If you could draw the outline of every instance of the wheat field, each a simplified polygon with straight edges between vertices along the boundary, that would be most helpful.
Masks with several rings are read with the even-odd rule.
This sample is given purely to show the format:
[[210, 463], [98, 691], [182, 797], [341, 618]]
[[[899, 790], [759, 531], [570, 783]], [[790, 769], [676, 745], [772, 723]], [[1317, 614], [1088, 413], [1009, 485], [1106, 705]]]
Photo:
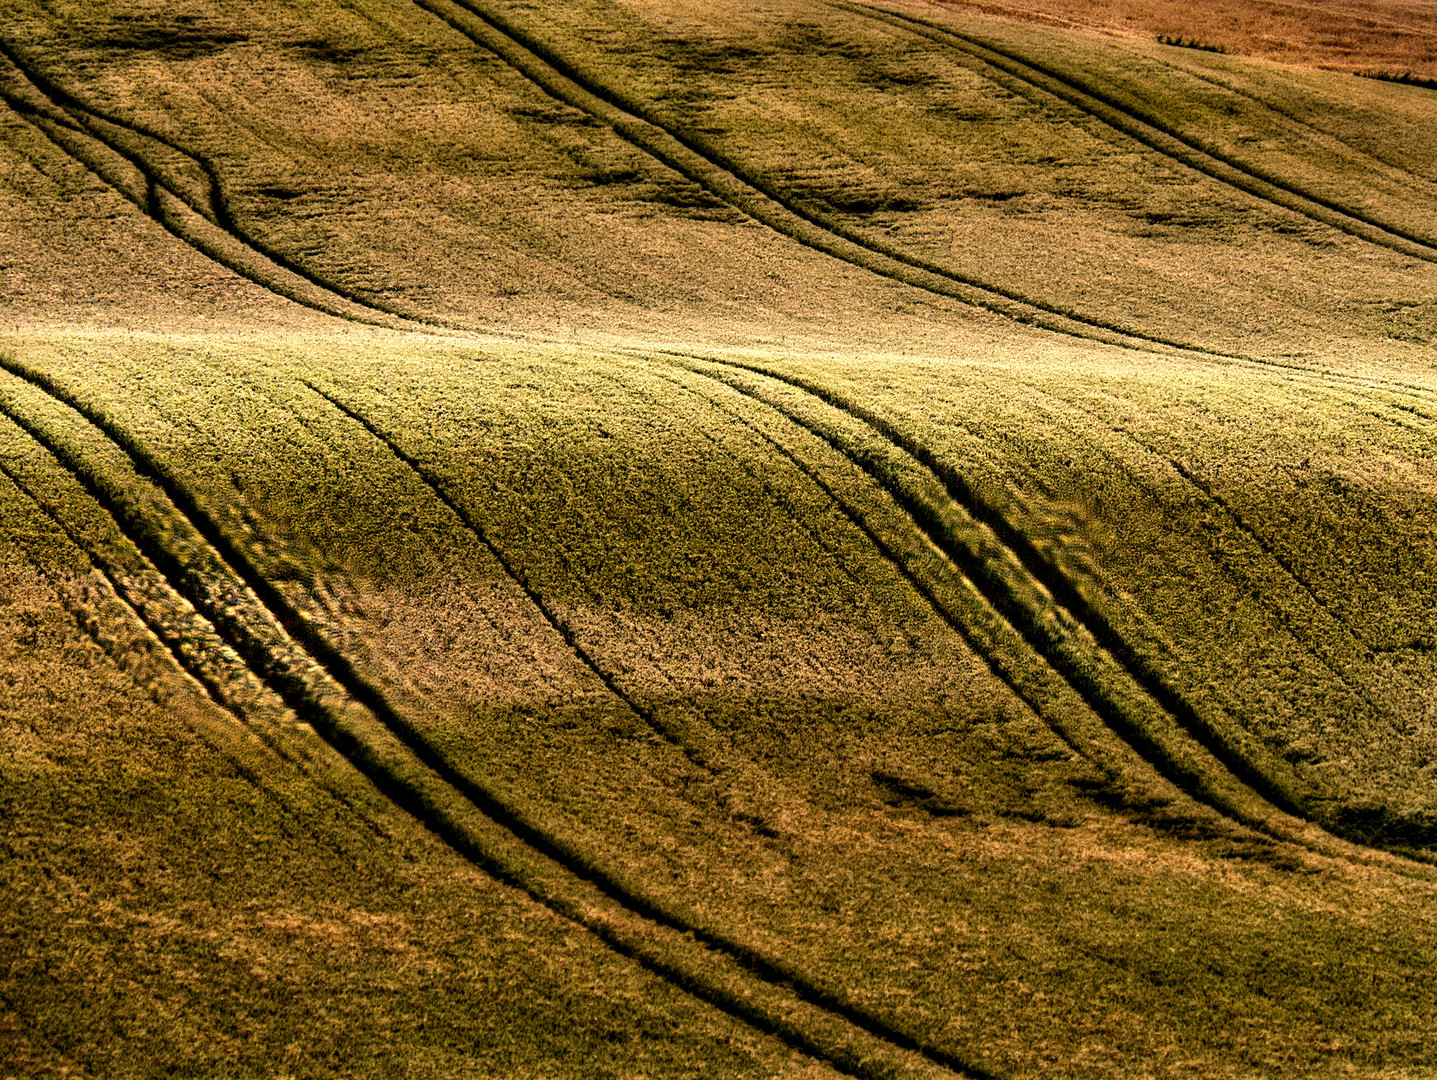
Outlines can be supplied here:
[[1437, 151], [1431, 11], [1416, 3], [1154, 5], [823, 0], [264, 0], [240, 7], [207, 0], [14, 0], [0, 29], [0, 1077], [1425, 1077], [1437, 1063]]

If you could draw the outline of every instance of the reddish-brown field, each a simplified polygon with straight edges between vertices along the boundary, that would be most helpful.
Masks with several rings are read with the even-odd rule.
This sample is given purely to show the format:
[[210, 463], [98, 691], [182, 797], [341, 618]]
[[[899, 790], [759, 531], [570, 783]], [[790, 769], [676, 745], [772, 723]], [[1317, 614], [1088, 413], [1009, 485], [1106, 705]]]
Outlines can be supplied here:
[[1212, 4], [1180, 0], [1016, 0], [1000, 3], [936, 0], [943, 8], [1032, 21], [1061, 28], [1093, 30], [1146, 39], [1164, 37], [1224, 48], [1228, 52], [1285, 64], [1304, 65], [1346, 72], [1385, 72], [1437, 76], [1437, 7], [1424, 0], [1315, 0], [1299, 3], [1271, 0]]

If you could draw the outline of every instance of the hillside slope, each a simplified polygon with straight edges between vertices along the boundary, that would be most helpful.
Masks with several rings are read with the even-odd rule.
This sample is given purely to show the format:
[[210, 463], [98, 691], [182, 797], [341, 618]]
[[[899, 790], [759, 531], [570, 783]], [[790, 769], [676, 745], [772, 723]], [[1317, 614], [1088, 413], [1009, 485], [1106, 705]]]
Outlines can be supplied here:
[[1401, 1076], [1436, 1068], [1437, 704], [1437, 309], [1437, 96], [1420, 88], [920, 4], [433, 0], [174, 5], [19, 3], [0, 20], [0, 644], [4, 846], [0, 1058], [4, 1073], [310, 1075]]

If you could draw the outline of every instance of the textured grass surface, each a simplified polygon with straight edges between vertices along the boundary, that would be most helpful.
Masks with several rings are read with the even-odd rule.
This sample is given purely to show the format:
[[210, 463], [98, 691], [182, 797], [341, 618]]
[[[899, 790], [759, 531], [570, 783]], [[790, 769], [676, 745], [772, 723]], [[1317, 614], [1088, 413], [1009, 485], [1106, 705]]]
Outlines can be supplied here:
[[22, 5], [0, 23], [0, 315], [0, 845], [0, 1075], [307, 1075], [1400, 1076], [1432, 1070], [1437, 826], [1432, 274], [1437, 271], [1429, 94], [1328, 73], [915, 5], [367, 2], [245, 8]]

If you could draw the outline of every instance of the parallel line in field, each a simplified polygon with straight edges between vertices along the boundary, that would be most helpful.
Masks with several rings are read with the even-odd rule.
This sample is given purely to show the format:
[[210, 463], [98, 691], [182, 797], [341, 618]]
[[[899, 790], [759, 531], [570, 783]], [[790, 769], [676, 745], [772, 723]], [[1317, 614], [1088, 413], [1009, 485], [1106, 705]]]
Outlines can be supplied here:
[[[1065, 746], [1097, 767], [1108, 781], [1122, 781], [1121, 769], [1076, 718], [1060, 719], [1054, 707], [1058, 692], [1052, 684], [1041, 686], [1043, 674], [1023, 665], [1016, 654], [1029, 651], [1005, 618], [993, 608], [919, 523], [899, 507], [921, 543], [905, 552], [882, 534], [887, 531], [853, 500], [840, 493], [815, 465], [738, 411], [676, 378], [665, 376], [676, 386], [703, 399], [762, 438], [813, 483], [985, 665], [991, 673], [1048, 726]], [[686, 366], [684, 370], [780, 415], [795, 428], [817, 438], [811, 428], [769, 403], [721, 379]], [[837, 447], [827, 444], [845, 463], [873, 479]], [[879, 486], [891, 500], [892, 493]]]
[[411, 0], [415, 4], [478, 45], [495, 54], [549, 96], [602, 122], [627, 142], [750, 217], [791, 240], [871, 273], [1055, 333], [1141, 351], [1159, 347], [1232, 359], [1246, 358], [1145, 332], [1039, 300], [1015, 290], [925, 260], [808, 207], [778, 185], [749, 170], [693, 132], [665, 123], [649, 110], [571, 64], [546, 43], [527, 33], [478, 0]]
[[[1351, 625], [1322, 599], [1304, 575], [1254, 527], [1230, 501], [1179, 459], [1156, 448], [1127, 428], [1113, 426], [1111, 422], [1073, 399], [1058, 395], [1035, 384], [1019, 382], [1040, 396], [1079, 413], [1136, 447], [1146, 455], [1168, 467], [1181, 481], [1230, 522], [1279, 572], [1280, 577], [1296, 587], [1298, 593], [1347, 643], [1346, 654], [1334, 659], [1332, 647], [1311, 639], [1296, 626], [1290, 613], [1279, 610], [1278, 615], [1296, 639], [1305, 641], [1310, 651], [1331, 674], [1356, 696], [1362, 699], [1375, 715], [1384, 717], [1395, 732], [1401, 734], [1401, 727], [1389, 708], [1379, 705], [1351, 671], [1360, 661], [1358, 657], [1369, 649]], [[1126, 466], [1119, 455], [1113, 458], [1134, 482], [1155, 495], [1154, 485]]]
[[1304, 189], [1265, 170], [1246, 164], [1149, 114], [999, 44], [918, 17], [845, 0], [828, 0], [829, 6], [880, 22], [953, 48], [1051, 98], [1057, 99], [1163, 156], [1248, 195], [1402, 255], [1437, 263], [1437, 241]]
[[[752, 973], [768, 982], [787, 985], [809, 1003], [839, 1016], [877, 1037], [884, 1039], [963, 1075], [980, 1075], [980, 1071], [868, 1015], [816, 985], [797, 970], [665, 909], [593, 867], [574, 869], [628, 909], [727, 954]], [[696, 765], [713, 771], [704, 754], [693, 751], [689, 740], [668, 728], [651, 710], [621, 688], [589, 652], [514, 563], [504, 555], [480, 523], [447, 493], [444, 480], [398, 444], [397, 440], [361, 412], [303, 378], [304, 385], [374, 437], [409, 470], [504, 569], [570, 649], [600, 679], [608, 690], [653, 730], [687, 755]]]
[[[117, 602], [139, 625], [144, 626], [182, 674], [201, 689], [207, 698], [250, 731], [281, 760], [306, 771], [311, 764], [285, 731], [294, 720], [289, 704], [275, 690], [267, 676], [240, 655], [232, 638], [225, 636], [151, 556], [158, 550], [141, 547], [141, 540], [123, 527], [113, 501], [92, 471], [76, 468], [40, 425], [26, 418], [1, 395], [0, 414], [7, 418], [74, 480], [98, 509], [102, 528], [111, 535], [103, 538], [87, 537], [61, 510], [37, 483], [22, 476], [14, 463], [0, 457], [0, 470], [82, 552]], [[364, 811], [349, 796], [317, 775], [316, 781], [335, 801], [374, 828]], [[284, 800], [229, 751], [215, 747], [271, 798], [288, 807]], [[255, 679], [257, 686], [237, 685], [236, 675]]]
[[378, 441], [414, 475], [498, 564], [574, 656], [599, 679], [608, 691], [658, 735], [683, 752], [693, 764], [710, 771], [713, 766], [683, 733], [675, 731], [639, 700], [624, 690], [579, 640], [574, 630], [543, 597], [520, 566], [495, 543], [484, 526], [448, 494], [443, 479], [399, 445], [395, 438], [379, 428], [369, 417], [308, 379], [301, 377], [300, 382], [349, 420], [359, 425]]
[[697, 134], [664, 123], [641, 105], [578, 69], [543, 42], [522, 31], [479, 0], [411, 0], [415, 4], [498, 57], [551, 98], [579, 110], [610, 127], [625, 141], [760, 223], [798, 243], [878, 275], [1056, 334], [1142, 351], [1159, 346], [1199, 356], [1291, 371], [1309, 376], [1384, 384], [1415, 394], [1434, 394], [1430, 388], [1387, 380], [1371, 380], [1322, 371], [1296, 363], [1229, 352], [1149, 334], [1052, 305], [911, 255], [900, 247], [869, 236], [799, 202], [779, 186], [750, 171]]
[[[196, 659], [196, 650], [183, 647], [193, 640], [174, 633], [173, 624], [148, 613], [150, 605], [134, 596], [116, 565], [75, 530], [28, 481], [18, 475], [4, 459], [0, 457], [0, 471], [87, 558], [104, 599], [111, 601], [122, 618], [149, 633], [149, 647], [165, 657], [172, 668], [199, 690], [205, 698], [257, 737], [265, 747], [286, 763], [305, 771], [308, 764], [265, 724], [257, 723], [253, 708], [234, 701], [223, 681], [216, 678], [213, 669]], [[234, 768], [237, 774], [287, 815], [299, 819], [294, 807], [274, 787], [232, 750], [199, 729], [191, 728]], [[316, 778], [318, 787], [363, 821], [364, 813], [340, 792]], [[80, 621], [83, 608], [77, 601], [66, 601], [65, 605], [83, 632], [87, 632], [101, 649], [110, 653], [105, 644]], [[343, 859], [353, 857], [312, 827], [309, 831], [318, 843]], [[0, 412], [24, 430], [7, 407], [0, 402]], [[110, 518], [118, 533], [120, 526]]]
[[[79, 401], [48, 377], [0, 354], [0, 367], [79, 417], [128, 460], [138, 479], [150, 487], [148, 513], [73, 448], [38, 424], [17, 416], [15, 421], [62, 462], [180, 594], [209, 619], [256, 674], [390, 800], [417, 819], [469, 861], [563, 917], [582, 925], [615, 951], [727, 1014], [846, 1074], [871, 1080], [890, 1075], [988, 1077], [985, 1071], [894, 1028], [782, 964], [668, 913], [524, 818], [497, 795], [454, 769], [341, 657], [321, 632], [255, 571], [248, 559], [163, 466], [98, 410]], [[148, 519], [157, 509], [166, 515], [163, 523]]]
[[1243, 98], [1309, 132], [1320, 142], [1336, 143], [1346, 151], [1376, 166], [1379, 171], [1385, 171], [1392, 180], [1399, 174], [1409, 182], [1427, 190], [1429, 196], [1437, 196], [1437, 181], [1420, 174], [1407, 167], [1388, 160], [1372, 150], [1363, 149], [1333, 132], [1319, 127], [1256, 93], [1219, 78], [1210, 71], [1200, 71], [1163, 57], [1152, 57], [1156, 62], [1169, 69]]
[[[1308, 819], [1297, 800], [1212, 727], [1001, 514], [981, 500], [959, 475], [878, 415], [806, 380], [758, 366], [679, 353], [667, 353], [688, 370], [704, 373], [694, 362], [768, 379], [840, 412], [916, 465], [920, 482], [940, 486], [952, 508], [961, 512], [960, 527], [974, 535], [952, 536], [953, 523], [944, 521], [942, 508], [906, 489], [896, 472], [906, 466], [878, 459], [842, 434], [728, 375], [717, 378], [743, 393], [765, 402], [828, 443], [883, 485], [1003, 617], [1083, 698], [1104, 722], [1170, 782], [1241, 825], [1332, 855], [1331, 832]], [[1372, 847], [1359, 839], [1340, 838], [1360, 849]], [[961, 525], [962, 519], [976, 523], [979, 531]], [[1280, 820], [1282, 814], [1295, 819], [1293, 826]]]
[[[1147, 725], [1129, 715], [1132, 707], [1102, 683], [1102, 677], [1081, 670], [1083, 645], [1072, 643], [1071, 624], [1077, 623], [1043, 582], [1021, 580], [1021, 572], [1032, 574], [1021, 555], [991, 524], [978, 516], [963, 498], [954, 498], [945, 480], [932, 466], [871, 423], [800, 381], [737, 362], [684, 356], [684, 368], [713, 378], [750, 398], [768, 405], [832, 447], [873, 479], [913, 521], [929, 542], [946, 556], [1012, 630], [1080, 695], [1088, 707], [1165, 778], [1184, 792], [1249, 828], [1270, 833], [1266, 815], [1236, 805], [1232, 798], [1212, 789], [1207, 769], [1191, 759], [1184, 761], [1150, 734]], [[971, 535], [954, 541], [952, 523], [943, 521], [932, 497], [926, 499], [908, 491], [897, 474], [908, 461], [885, 462], [842, 434], [771, 395], [764, 394], [721, 372], [709, 374], [690, 363], [695, 360], [765, 378], [806, 394], [852, 418], [919, 466], [918, 481], [943, 490], [947, 499], [969, 521]]]
[[[206, 157], [157, 132], [108, 114], [80, 100], [28, 63], [7, 43], [0, 39], [0, 59], [34, 91], [29, 97], [0, 86], [0, 98], [51, 142], [178, 239], [207, 258], [272, 293], [326, 315], [392, 329], [403, 329], [406, 322], [448, 329], [445, 324], [367, 298], [328, 279], [260, 241], [236, 223], [225, 197], [218, 172]], [[206, 191], [200, 195], [144, 150], [148, 143], [160, 145], [191, 163], [205, 176]]]
[[[376, 836], [385, 835], [368, 810], [324, 773], [324, 766], [313, 759], [313, 748], [294, 741], [294, 713], [257, 671], [247, 663], [132, 540], [83, 475], [66, 465], [4, 398], [0, 396], [0, 411], [67, 477], [75, 481], [97, 509], [104, 537], [88, 536], [69, 518], [36, 478], [23, 476], [15, 461], [0, 454], [0, 471], [87, 558], [104, 597], [113, 602], [127, 621], [146, 630], [150, 649], [166, 658], [176, 671], [254, 736], [279, 759], [309, 775], [317, 787]], [[211, 731], [196, 729], [196, 733], [236, 768], [238, 774], [309, 831], [316, 841], [343, 859], [351, 857], [331, 839], [320, 834], [286, 798]], [[255, 681], [253, 686], [235, 685], [246, 676]], [[96, 637], [97, 644], [108, 652], [108, 647]]]

